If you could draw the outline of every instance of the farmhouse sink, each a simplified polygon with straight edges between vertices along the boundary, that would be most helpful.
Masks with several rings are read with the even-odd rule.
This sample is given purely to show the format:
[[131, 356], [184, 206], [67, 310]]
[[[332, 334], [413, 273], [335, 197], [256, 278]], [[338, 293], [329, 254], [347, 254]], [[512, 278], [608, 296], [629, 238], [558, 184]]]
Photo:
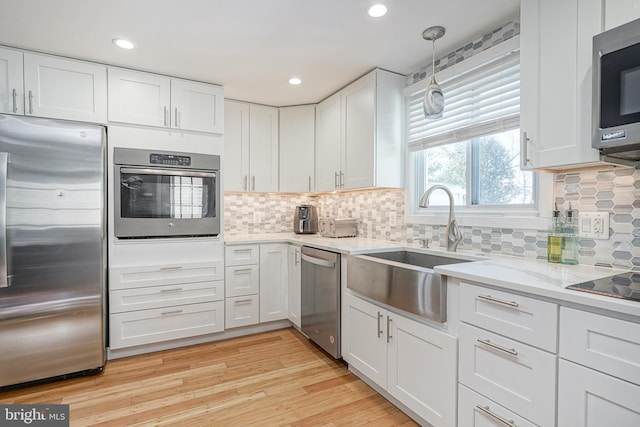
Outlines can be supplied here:
[[442, 323], [446, 321], [446, 286], [442, 283], [441, 276], [433, 271], [434, 266], [465, 262], [469, 261], [450, 257], [409, 251], [394, 251], [361, 255], [349, 255], [347, 262], [347, 288], [366, 297], [390, 306], [422, 317], [437, 322]]

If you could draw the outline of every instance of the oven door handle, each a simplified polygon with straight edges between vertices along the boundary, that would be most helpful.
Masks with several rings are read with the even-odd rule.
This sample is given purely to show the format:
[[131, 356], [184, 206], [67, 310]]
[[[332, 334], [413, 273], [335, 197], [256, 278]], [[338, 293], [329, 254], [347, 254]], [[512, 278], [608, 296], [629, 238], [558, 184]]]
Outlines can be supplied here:
[[120, 168], [121, 173], [131, 174], [154, 175], [182, 176], [193, 177], [208, 177], [215, 178], [216, 172], [191, 171], [187, 170], [160, 169], [140, 168], [124, 168]]
[[303, 260], [313, 264], [318, 265], [323, 267], [334, 268], [336, 263], [333, 261], [329, 261], [322, 259], [310, 256], [305, 254], [301, 254], [302, 261]]

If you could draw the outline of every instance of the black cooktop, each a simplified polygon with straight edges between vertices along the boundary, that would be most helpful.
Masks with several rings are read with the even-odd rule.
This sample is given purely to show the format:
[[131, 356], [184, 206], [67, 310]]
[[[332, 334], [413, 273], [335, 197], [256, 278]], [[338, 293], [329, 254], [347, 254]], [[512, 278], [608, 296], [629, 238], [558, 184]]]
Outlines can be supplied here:
[[630, 272], [604, 278], [582, 283], [569, 286], [566, 288], [568, 289], [586, 292], [630, 300], [640, 301], [640, 272]]

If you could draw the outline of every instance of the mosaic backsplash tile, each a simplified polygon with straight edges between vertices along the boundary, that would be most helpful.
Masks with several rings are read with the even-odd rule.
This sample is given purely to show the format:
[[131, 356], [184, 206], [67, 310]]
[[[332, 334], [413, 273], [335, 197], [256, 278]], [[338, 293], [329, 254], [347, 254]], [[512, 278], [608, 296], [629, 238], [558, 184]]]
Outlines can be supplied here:
[[[418, 238], [430, 239], [430, 247], [437, 248], [445, 246], [445, 226], [404, 223], [405, 195], [403, 189], [379, 189], [314, 196], [298, 196], [274, 194], [238, 193], [225, 193], [225, 234], [253, 234], [291, 232], [295, 206], [299, 204], [313, 204], [317, 206], [320, 216], [358, 219], [358, 236], [369, 238], [411, 243]], [[640, 171], [632, 168], [618, 168], [555, 175], [554, 198], [562, 212], [569, 208], [569, 202], [574, 209], [586, 211], [602, 211], [611, 213], [610, 230], [611, 237], [607, 240], [580, 239], [579, 262], [585, 264], [610, 266], [640, 270]], [[490, 254], [497, 253], [532, 258], [546, 259], [546, 230], [496, 228], [462, 226], [463, 240], [458, 248]]]

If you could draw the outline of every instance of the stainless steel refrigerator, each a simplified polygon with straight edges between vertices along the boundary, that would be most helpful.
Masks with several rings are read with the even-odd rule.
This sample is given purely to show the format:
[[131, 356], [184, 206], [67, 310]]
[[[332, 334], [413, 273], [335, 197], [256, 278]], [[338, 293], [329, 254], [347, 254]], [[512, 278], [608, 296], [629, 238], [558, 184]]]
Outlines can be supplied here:
[[74, 374], [102, 371], [105, 359], [105, 326], [104, 290], [106, 273], [104, 171], [105, 130], [101, 126], [8, 115], [0, 115], [0, 387]]

